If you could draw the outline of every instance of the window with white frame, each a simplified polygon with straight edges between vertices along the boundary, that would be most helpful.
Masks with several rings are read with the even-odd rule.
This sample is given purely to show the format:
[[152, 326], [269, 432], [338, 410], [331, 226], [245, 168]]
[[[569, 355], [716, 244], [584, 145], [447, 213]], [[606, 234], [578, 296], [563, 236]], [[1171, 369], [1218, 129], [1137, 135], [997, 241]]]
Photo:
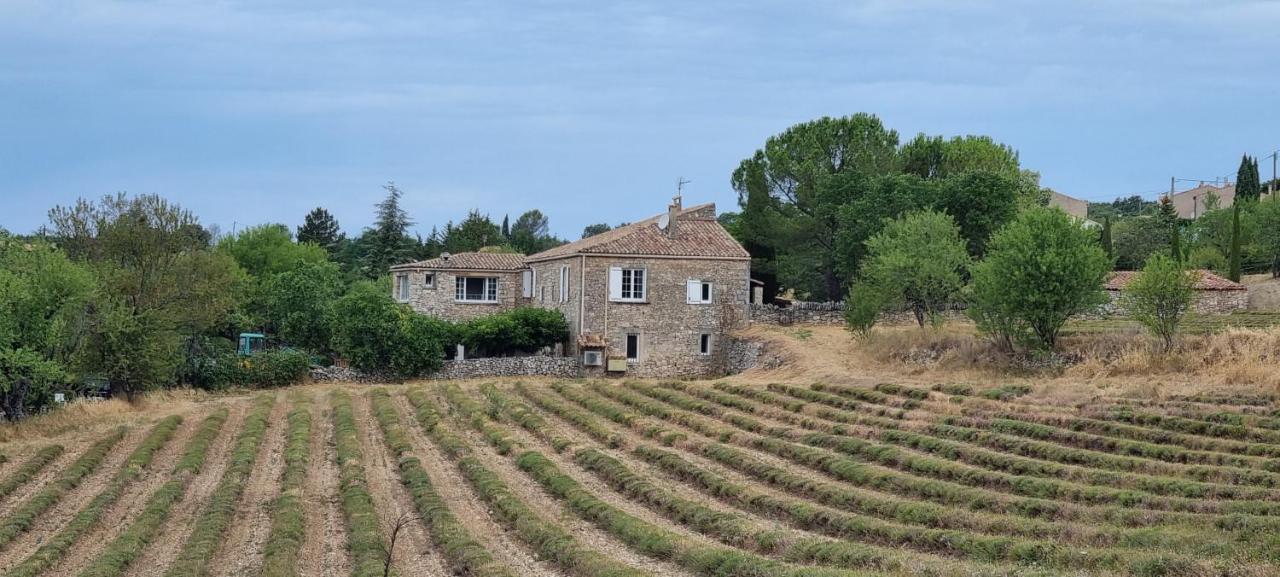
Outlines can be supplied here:
[[647, 295], [647, 284], [646, 273], [645, 269], [613, 267], [610, 270], [609, 287], [610, 301], [627, 302], [645, 302]]
[[400, 273], [395, 276], [395, 291], [396, 299], [401, 302], [405, 302], [409, 300], [410, 296], [410, 284], [409, 275], [406, 273]]
[[638, 361], [640, 353], [640, 335], [637, 333], [628, 333], [626, 336], [626, 359], [629, 361]]
[[709, 304], [713, 302], [713, 286], [710, 281], [706, 281], [694, 279], [687, 280], [687, 303], [692, 304]]
[[495, 277], [466, 277], [458, 276], [456, 280], [455, 291], [455, 301], [462, 302], [497, 303], [498, 284], [499, 279]]
[[710, 355], [711, 351], [712, 335], [710, 334], [704, 333], [699, 335], [699, 353], [702, 355]]

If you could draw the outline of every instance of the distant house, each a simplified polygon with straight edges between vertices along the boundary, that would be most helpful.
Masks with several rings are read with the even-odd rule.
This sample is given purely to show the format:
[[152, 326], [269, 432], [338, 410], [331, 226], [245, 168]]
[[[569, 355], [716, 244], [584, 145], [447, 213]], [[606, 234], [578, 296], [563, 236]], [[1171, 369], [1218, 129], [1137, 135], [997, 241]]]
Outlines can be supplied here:
[[619, 372], [637, 376], [671, 377], [715, 375], [724, 369], [728, 333], [748, 323], [750, 288], [748, 252], [717, 222], [714, 203], [684, 208], [677, 197], [665, 213], [533, 255], [466, 253], [395, 266], [393, 295], [419, 312], [452, 320], [464, 320], [520, 306], [534, 306], [561, 311], [568, 322], [571, 336], [566, 352], [581, 357], [586, 375]]
[[[1196, 270], [1199, 277], [1194, 287], [1196, 292], [1192, 308], [1194, 312], [1202, 314], [1225, 314], [1248, 309], [1248, 289], [1245, 285], [1231, 281], [1206, 270]], [[1105, 287], [1110, 297], [1112, 309], [1118, 309], [1121, 295], [1127, 286], [1140, 274], [1135, 271], [1118, 271], [1111, 274]]]
[[1197, 218], [1205, 213], [1209, 207], [1205, 204], [1209, 199], [1216, 196], [1217, 200], [1216, 208], [1227, 208], [1233, 205], [1236, 190], [1236, 186], [1228, 182], [1220, 186], [1215, 184], [1208, 184], [1201, 182], [1197, 187], [1188, 190], [1176, 193], [1170, 196], [1175, 210], [1180, 218], [1189, 219]]
[[1068, 214], [1081, 220], [1087, 220], [1088, 216], [1088, 201], [1075, 198], [1053, 191], [1050, 198], [1049, 206], [1059, 208]]

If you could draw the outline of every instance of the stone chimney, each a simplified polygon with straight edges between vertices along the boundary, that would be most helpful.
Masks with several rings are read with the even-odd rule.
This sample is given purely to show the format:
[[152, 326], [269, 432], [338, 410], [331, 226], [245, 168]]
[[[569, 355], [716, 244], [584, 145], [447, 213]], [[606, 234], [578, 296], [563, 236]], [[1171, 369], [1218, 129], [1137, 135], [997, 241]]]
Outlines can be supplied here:
[[675, 238], [677, 227], [678, 216], [682, 209], [682, 200], [680, 195], [678, 195], [673, 198], [672, 203], [669, 207], [667, 230], [666, 229], [667, 235], [671, 238]]

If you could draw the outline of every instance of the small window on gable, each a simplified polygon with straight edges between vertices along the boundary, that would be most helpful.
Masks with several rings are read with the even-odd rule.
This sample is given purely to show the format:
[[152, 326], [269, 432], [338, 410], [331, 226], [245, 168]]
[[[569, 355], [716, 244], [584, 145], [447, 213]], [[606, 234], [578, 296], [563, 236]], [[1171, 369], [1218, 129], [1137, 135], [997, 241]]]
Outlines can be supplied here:
[[701, 355], [711, 355], [711, 334], [704, 333], [699, 335], [699, 351]]
[[409, 300], [410, 296], [410, 286], [409, 275], [406, 273], [402, 273], [395, 276], [396, 299], [401, 302], [405, 302]]

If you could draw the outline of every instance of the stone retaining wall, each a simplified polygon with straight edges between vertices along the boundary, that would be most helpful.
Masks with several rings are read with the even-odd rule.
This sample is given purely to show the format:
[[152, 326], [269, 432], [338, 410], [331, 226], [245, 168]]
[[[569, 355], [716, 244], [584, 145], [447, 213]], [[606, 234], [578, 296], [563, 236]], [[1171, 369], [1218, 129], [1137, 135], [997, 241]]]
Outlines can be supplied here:
[[746, 339], [734, 338], [728, 338], [727, 349], [724, 361], [724, 371], [726, 375], [734, 375], [753, 368], [760, 368], [766, 370], [776, 368], [782, 364], [782, 359], [770, 351], [763, 342]]
[[445, 380], [518, 376], [545, 376], [565, 378], [575, 378], [581, 376], [581, 362], [576, 356], [568, 357], [544, 356], [527, 356], [523, 357], [506, 357], [476, 358], [461, 360], [445, 360], [441, 369], [427, 378], [435, 380]]
[[752, 323], [786, 326], [797, 324], [839, 325], [844, 323], [843, 312], [843, 302], [812, 303], [808, 302], [795, 302], [791, 306], [783, 307], [771, 304], [753, 303], [750, 311]]

